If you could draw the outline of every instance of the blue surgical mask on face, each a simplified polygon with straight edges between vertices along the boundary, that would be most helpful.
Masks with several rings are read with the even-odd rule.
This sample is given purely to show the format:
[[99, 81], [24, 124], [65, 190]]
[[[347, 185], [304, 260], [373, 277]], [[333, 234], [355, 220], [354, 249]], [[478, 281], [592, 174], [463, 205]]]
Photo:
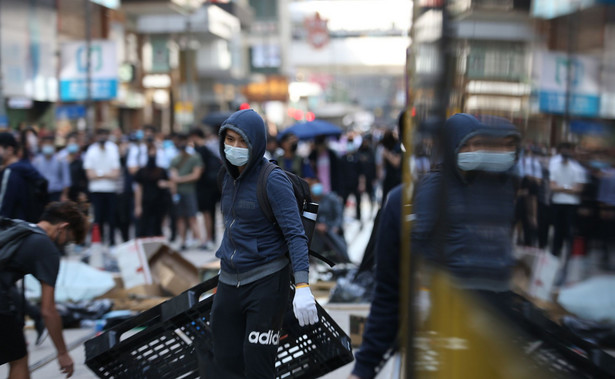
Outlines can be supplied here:
[[232, 165], [237, 166], [243, 166], [248, 163], [249, 157], [249, 148], [243, 148], [235, 147], [225, 144], [224, 145], [224, 151], [226, 158]]
[[163, 148], [166, 149], [170, 149], [174, 148], [174, 144], [173, 141], [169, 140], [164, 140], [163, 143]]
[[504, 172], [512, 168], [515, 162], [516, 152], [500, 152], [478, 151], [466, 152], [458, 154], [457, 162], [458, 168], [464, 171], [472, 171], [477, 170], [491, 172]]
[[53, 146], [49, 145], [43, 145], [41, 150], [44, 155], [49, 156], [53, 155], [55, 153], [55, 149]]
[[321, 183], [316, 183], [311, 186], [311, 191], [312, 195], [317, 196], [319, 196], [323, 194], [324, 187], [323, 186]]
[[144, 137], [144, 132], [141, 130], [137, 130], [135, 133], [135, 137], [137, 141], [141, 141]]
[[79, 150], [79, 145], [74, 143], [72, 143], [67, 145], [67, 151], [72, 154], [77, 153]]

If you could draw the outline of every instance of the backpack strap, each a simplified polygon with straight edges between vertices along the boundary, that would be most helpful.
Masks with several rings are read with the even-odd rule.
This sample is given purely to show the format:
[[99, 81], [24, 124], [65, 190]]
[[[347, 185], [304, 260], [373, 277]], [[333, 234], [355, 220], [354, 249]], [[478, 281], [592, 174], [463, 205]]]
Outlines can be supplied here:
[[267, 195], [267, 181], [269, 176], [273, 170], [280, 167], [269, 161], [267, 161], [264, 166], [261, 170], [257, 182], [257, 188], [256, 190], [257, 200], [261, 209], [265, 215], [268, 220], [273, 224], [277, 223]]
[[[267, 194], [267, 180], [270, 174], [276, 169], [281, 169], [278, 165], [274, 163], [276, 161], [267, 161], [264, 168], [260, 171], [258, 180], [257, 181], [257, 200], [261, 209], [267, 218], [272, 224], [277, 224]], [[335, 263], [327, 258], [309, 248], [308, 254], [323, 261], [331, 267], [335, 267]], [[311, 197], [309, 195], [309, 187], [305, 198], [311, 201]]]

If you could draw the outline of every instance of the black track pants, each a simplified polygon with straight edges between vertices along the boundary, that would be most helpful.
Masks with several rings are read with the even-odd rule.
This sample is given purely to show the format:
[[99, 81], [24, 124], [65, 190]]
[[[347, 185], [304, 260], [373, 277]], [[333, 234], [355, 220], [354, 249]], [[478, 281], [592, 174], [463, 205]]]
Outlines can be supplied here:
[[252, 283], [238, 287], [223, 284], [219, 283], [212, 307], [211, 318], [213, 341], [214, 360], [216, 364], [217, 379], [253, 378], [263, 379], [275, 377], [275, 362], [280, 336], [279, 332], [288, 303], [290, 287], [290, 270], [288, 265], [280, 271]]

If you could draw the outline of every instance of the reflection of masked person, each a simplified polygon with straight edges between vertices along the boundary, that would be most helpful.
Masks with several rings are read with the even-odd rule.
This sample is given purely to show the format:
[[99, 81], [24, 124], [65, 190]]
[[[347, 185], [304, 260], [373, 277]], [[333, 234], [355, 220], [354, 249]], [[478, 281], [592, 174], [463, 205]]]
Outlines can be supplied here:
[[480, 119], [467, 114], [456, 114], [445, 123], [443, 141], [444, 157], [442, 163], [442, 170], [426, 176], [417, 190], [415, 202], [417, 220], [413, 229], [413, 245], [420, 254], [431, 260], [442, 263], [467, 287], [498, 291], [507, 290], [513, 261], [512, 252], [511, 229], [514, 213], [515, 194], [511, 172], [516, 160], [519, 136], [514, 126], [504, 119], [496, 117], [484, 117]]

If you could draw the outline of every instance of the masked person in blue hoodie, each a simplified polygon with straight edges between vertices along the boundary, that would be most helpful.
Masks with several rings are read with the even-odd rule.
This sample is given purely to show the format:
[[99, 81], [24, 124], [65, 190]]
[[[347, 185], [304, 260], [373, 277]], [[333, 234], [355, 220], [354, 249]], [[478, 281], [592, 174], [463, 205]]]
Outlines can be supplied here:
[[[467, 114], [456, 114], [446, 121], [442, 131], [442, 158], [437, 168], [426, 174], [418, 185], [413, 203], [415, 216], [412, 232], [412, 253], [447, 270], [459, 288], [475, 291], [487, 301], [505, 305], [513, 263], [512, 226], [514, 215], [515, 181], [512, 170], [517, 160], [520, 136], [514, 125], [505, 119], [493, 116], [474, 116]], [[400, 239], [403, 188], [401, 184], [391, 191], [383, 208], [376, 243], [376, 287], [360, 350], [356, 354], [355, 366], [349, 379], [362, 379], [373, 378], [387, 351], [393, 349], [399, 328], [399, 289]]]
[[256, 191], [259, 174], [265, 163], [266, 129], [263, 119], [252, 109], [238, 111], [230, 116], [220, 127], [220, 151], [226, 171], [222, 184], [221, 208], [225, 227], [223, 239], [216, 255], [222, 261], [219, 282], [212, 308], [211, 316], [214, 358], [218, 378], [274, 378], [276, 355], [280, 338], [280, 331], [289, 297], [291, 271], [294, 277], [295, 289], [293, 310], [301, 326], [318, 323], [318, 316], [315, 301], [308, 284], [308, 247], [291, 182], [281, 170], [273, 170], [267, 181], [267, 194], [276, 220], [276, 224], [271, 224], [259, 207]]

